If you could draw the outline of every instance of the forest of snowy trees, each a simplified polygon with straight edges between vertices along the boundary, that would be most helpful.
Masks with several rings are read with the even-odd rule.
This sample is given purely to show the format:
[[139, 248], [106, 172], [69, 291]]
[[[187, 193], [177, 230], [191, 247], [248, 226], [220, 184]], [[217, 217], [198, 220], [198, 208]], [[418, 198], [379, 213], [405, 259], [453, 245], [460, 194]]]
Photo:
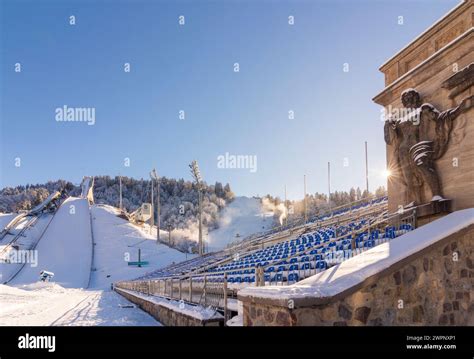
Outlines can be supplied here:
[[[163, 229], [186, 229], [197, 223], [198, 203], [198, 193], [193, 182], [182, 179], [177, 180], [163, 177], [160, 182], [161, 223]], [[21, 210], [28, 210], [40, 203], [53, 191], [65, 189], [69, 195], [78, 196], [81, 189], [70, 182], [59, 180], [43, 184], [9, 187], [0, 190], [0, 212], [17, 212]], [[214, 185], [204, 185], [203, 192], [203, 224], [210, 230], [216, 228], [218, 221], [218, 213], [234, 196], [229, 184], [224, 185], [217, 181]], [[128, 212], [132, 212], [145, 202], [151, 202], [151, 184], [150, 180], [122, 177], [122, 188], [123, 206]], [[94, 187], [94, 196], [96, 203], [119, 207], [119, 177], [96, 176]], [[157, 192], [155, 188], [155, 197]]]

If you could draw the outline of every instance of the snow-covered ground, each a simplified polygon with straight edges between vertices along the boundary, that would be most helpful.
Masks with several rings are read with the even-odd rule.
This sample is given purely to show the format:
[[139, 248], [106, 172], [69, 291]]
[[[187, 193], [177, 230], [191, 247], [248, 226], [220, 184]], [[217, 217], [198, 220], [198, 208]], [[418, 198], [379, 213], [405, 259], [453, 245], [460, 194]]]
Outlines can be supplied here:
[[27, 326], [47, 326], [51, 325], [64, 326], [120, 326], [129, 325], [134, 326], [145, 325], [149, 326], [160, 325], [155, 319], [129, 302], [123, 297], [112, 291], [92, 290], [87, 290], [71, 288], [64, 288], [54, 283], [36, 283], [27, 285], [21, 289], [0, 284], [0, 325]]
[[[125, 220], [115, 216], [119, 213], [117, 208], [105, 205], [91, 207], [95, 246], [94, 247], [94, 262], [90, 288], [109, 288], [112, 282], [136, 278], [156, 269], [166, 266], [174, 262], [181, 262], [194, 256], [180, 252], [163, 244], [156, 244], [156, 230], [150, 234]], [[140, 268], [136, 266], [128, 266], [127, 261], [138, 261], [138, 249], [141, 249], [141, 261], [148, 261], [149, 265]]]
[[251, 234], [270, 229], [273, 222], [273, 212], [264, 211], [260, 199], [256, 198], [242, 197], [236, 197], [229, 205], [225, 207], [221, 214], [219, 221], [219, 228], [213, 231], [209, 232], [209, 250], [216, 250], [224, 248], [231, 242], [242, 239]]
[[[38, 217], [37, 221], [25, 231], [22, 234], [13, 244], [21, 250], [28, 250], [33, 248], [51, 221], [53, 215], [49, 213], [44, 213]], [[31, 217], [26, 217], [21, 220], [15, 228], [11, 229], [7, 235], [0, 241], [0, 253], [3, 253], [0, 259], [6, 259], [9, 255], [12, 243], [15, 238], [27, 224]], [[0, 283], [7, 281], [21, 269], [22, 265], [21, 263], [14, 264], [12, 263], [6, 264], [0, 261]], [[13, 214], [11, 218], [16, 217]]]
[[[161, 267], [190, 258], [192, 255], [183, 253], [156, 242], [156, 234], [150, 234], [141, 228], [116, 216], [119, 210], [110, 206], [95, 206], [89, 207], [87, 199], [70, 197], [59, 208], [37, 245], [38, 255], [38, 266], [34, 267], [26, 264], [8, 285], [0, 285], [0, 325], [160, 325], [156, 320], [130, 303], [124, 298], [110, 290], [111, 282], [134, 278]], [[44, 269], [55, 273], [51, 283], [39, 282], [39, 272]], [[141, 260], [150, 262], [148, 266], [141, 267], [129, 266], [127, 262], [138, 260], [138, 251], [139, 247], [141, 251]], [[31, 230], [31, 234], [21, 240], [40, 236], [37, 230]], [[2, 222], [8, 222], [15, 215], [3, 215]], [[18, 265], [2, 264], [11, 268]], [[50, 219], [50, 215], [45, 215], [43, 220]]]
[[[6, 285], [0, 285], [0, 325], [160, 325], [154, 319], [135, 307], [125, 299], [109, 289], [112, 282], [135, 278], [162, 267], [191, 258], [192, 254], [186, 254], [162, 244], [156, 244], [156, 230], [149, 234], [149, 227], [140, 227], [118, 217], [119, 209], [105, 205], [94, 205], [90, 208], [87, 199], [70, 197], [60, 207], [36, 246], [38, 253], [38, 267], [27, 265]], [[273, 213], [264, 213], [259, 199], [242, 197], [237, 197], [222, 213], [219, 229], [210, 233], [211, 248], [223, 248], [230, 242], [261, 230], [267, 229], [271, 226]], [[40, 270], [55, 272], [51, 283], [38, 283]], [[128, 266], [128, 261], [137, 261], [139, 248], [141, 252], [141, 260], [149, 262], [145, 267]], [[0, 216], [1, 223], [10, 221], [13, 215]], [[34, 231], [35, 237], [40, 235]]]
[[92, 254], [92, 246], [89, 207], [86, 199], [70, 197], [60, 207], [36, 248], [38, 255], [38, 267], [34, 267], [26, 264], [21, 271], [9, 284], [16, 285], [30, 284], [38, 281], [40, 270], [46, 270], [54, 273], [54, 282], [66, 288], [86, 288], [89, 282]]

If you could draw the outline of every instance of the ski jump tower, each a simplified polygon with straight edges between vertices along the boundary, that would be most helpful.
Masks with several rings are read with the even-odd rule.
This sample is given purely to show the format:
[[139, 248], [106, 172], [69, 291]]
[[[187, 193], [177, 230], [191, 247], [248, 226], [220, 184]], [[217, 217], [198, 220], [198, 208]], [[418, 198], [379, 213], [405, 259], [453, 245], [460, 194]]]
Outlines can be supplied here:
[[84, 198], [88, 200], [89, 204], [90, 205], [94, 204], [93, 188], [94, 186], [94, 177], [84, 176], [81, 185], [81, 190], [82, 188], [81, 194], [81, 198]]

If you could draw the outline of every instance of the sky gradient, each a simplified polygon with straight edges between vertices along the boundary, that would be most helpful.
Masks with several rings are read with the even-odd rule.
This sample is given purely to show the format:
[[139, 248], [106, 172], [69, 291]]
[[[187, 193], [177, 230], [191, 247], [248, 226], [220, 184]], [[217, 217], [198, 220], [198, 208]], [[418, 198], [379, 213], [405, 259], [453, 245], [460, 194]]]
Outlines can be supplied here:
[[[289, 198], [301, 198], [303, 194], [303, 175], [307, 174], [307, 192], [327, 192], [327, 161], [332, 165], [332, 190], [348, 190], [351, 186], [365, 188], [364, 141], [368, 141], [370, 190], [385, 183], [382, 173], [386, 164], [380, 108], [370, 100], [385, 86], [379, 66], [457, 4], [457, 0], [266, 1], [19, 1], [1, 0], [1, 32], [0, 187], [62, 179], [78, 183], [84, 175], [125, 175], [138, 178], [146, 177], [153, 166], [163, 176], [190, 179], [188, 164], [196, 158], [206, 182], [229, 182], [237, 195], [282, 195], [286, 183]], [[56, 122], [55, 109], [64, 105], [75, 107], [95, 107], [96, 121], [94, 126], [76, 122]], [[257, 156], [257, 171], [218, 168], [218, 155], [230, 154]], [[185, 15], [185, 26], [178, 25], [179, 15]], [[126, 61], [131, 64], [131, 73], [123, 72]], [[76, 25], [69, 25], [70, 15], [75, 15]], [[15, 63], [21, 63], [22, 72], [15, 72]], [[178, 119], [180, 109], [185, 111], [185, 120]], [[295, 25], [288, 25], [289, 15], [294, 16]], [[241, 72], [234, 72], [234, 63], [239, 63]], [[349, 72], [343, 72], [343, 63], [349, 63]], [[15, 167], [15, 158], [21, 158], [21, 167]], [[130, 167], [124, 167], [124, 158], [130, 158]], [[289, 110], [294, 111], [295, 119], [288, 119]], [[399, 16], [403, 16], [404, 25], [397, 24]]]

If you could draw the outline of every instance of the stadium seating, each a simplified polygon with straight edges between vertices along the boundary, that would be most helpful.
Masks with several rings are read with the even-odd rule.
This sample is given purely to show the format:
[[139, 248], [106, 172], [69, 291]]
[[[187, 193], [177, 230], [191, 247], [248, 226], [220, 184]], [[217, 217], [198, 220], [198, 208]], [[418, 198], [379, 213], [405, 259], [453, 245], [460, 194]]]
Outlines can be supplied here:
[[[357, 217], [354, 213], [360, 210], [386, 203], [386, 197], [334, 211], [332, 215], [328, 214], [311, 218], [309, 223], [323, 223], [327, 220], [331, 224], [324, 226], [316, 225], [317, 229], [279, 241], [271, 241], [272, 237], [267, 233], [259, 239], [255, 236], [251, 236], [239, 245], [239, 256], [234, 256], [233, 250], [226, 250], [191, 259], [187, 261], [169, 266], [147, 274], [139, 279], [167, 278], [193, 274], [193, 280], [203, 281], [205, 275], [210, 282], [222, 283], [226, 272], [229, 284], [240, 286], [251, 285], [256, 282], [257, 268], [263, 267], [263, 278], [265, 282], [272, 283], [287, 282], [296, 282], [308, 276], [324, 270], [338, 262], [338, 253], [351, 256], [353, 251], [361, 251], [369, 249], [380, 243], [392, 239], [413, 229], [412, 225], [403, 223], [399, 226], [371, 227], [375, 219], [369, 215], [361, 215], [355, 220], [343, 219]], [[285, 226], [273, 230], [269, 233], [277, 233], [286, 230]], [[247, 242], [249, 248], [262, 247], [257, 250], [246, 249]]]

